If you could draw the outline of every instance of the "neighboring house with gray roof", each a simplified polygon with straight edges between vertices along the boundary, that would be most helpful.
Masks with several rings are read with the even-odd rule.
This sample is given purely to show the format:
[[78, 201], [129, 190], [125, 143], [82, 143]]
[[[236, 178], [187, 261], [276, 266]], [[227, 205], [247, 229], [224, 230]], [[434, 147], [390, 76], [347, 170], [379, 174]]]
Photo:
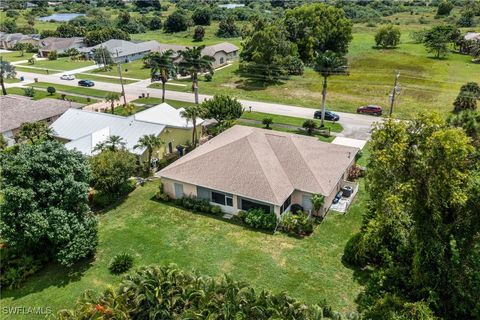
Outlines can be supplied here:
[[31, 122], [44, 121], [49, 124], [53, 122], [65, 112], [72, 108], [82, 108], [81, 104], [75, 103], [68, 101], [47, 98], [39, 100], [33, 100], [27, 97], [9, 94], [5, 96], [0, 96], [0, 132], [7, 140], [9, 145], [13, 145], [15, 136], [18, 132], [22, 124], [26, 122]]
[[124, 40], [112, 39], [105, 42], [92, 47], [87, 47], [80, 50], [81, 52], [85, 53], [87, 58], [93, 58], [95, 50], [99, 48], [106, 48], [110, 53], [112, 57], [115, 62], [126, 63], [137, 60], [142, 59], [144, 56], [160, 46], [158, 42], [153, 40], [144, 42], [133, 42]]
[[26, 35], [19, 33], [10, 33], [0, 32], [0, 49], [13, 49], [14, 45], [18, 43], [30, 43], [34, 46], [38, 46], [39, 44], [39, 35]]
[[314, 193], [325, 196], [325, 204], [321, 214], [329, 208], [336, 195], [346, 183], [349, 171], [355, 162], [355, 156], [360, 149], [322, 142], [318, 138], [237, 125], [229, 129], [197, 148], [159, 172], [157, 176], [161, 178], [165, 192], [172, 198], [180, 198], [185, 196], [198, 197], [220, 206], [224, 212], [236, 214], [239, 210], [247, 210], [251, 208], [261, 208], [279, 215], [288, 210], [291, 204], [299, 204], [306, 210], [312, 210], [311, 198]]
[[63, 53], [69, 49], [79, 49], [86, 46], [85, 45], [82, 37], [60, 38], [62, 37], [48, 37], [40, 40], [39, 46], [40, 44], [39, 55], [41, 57], [48, 57], [49, 52], [55, 51], [59, 54]]
[[[176, 151], [178, 146], [186, 144], [191, 137], [193, 126], [180, 116], [183, 109], [176, 109], [165, 103], [163, 103], [131, 116], [125, 117], [106, 113], [82, 110], [69, 110], [50, 126], [55, 131], [55, 137], [65, 143], [66, 148], [75, 149], [86, 155], [94, 155], [97, 151], [95, 147], [106, 140], [111, 136], [121, 136], [127, 150], [145, 159], [147, 154], [145, 149], [135, 147], [142, 136], [153, 134], [160, 137], [165, 144], [153, 153], [153, 158], [161, 158], [165, 155]], [[200, 118], [197, 123], [201, 124], [202, 120]], [[201, 130], [200, 125], [197, 130]]]

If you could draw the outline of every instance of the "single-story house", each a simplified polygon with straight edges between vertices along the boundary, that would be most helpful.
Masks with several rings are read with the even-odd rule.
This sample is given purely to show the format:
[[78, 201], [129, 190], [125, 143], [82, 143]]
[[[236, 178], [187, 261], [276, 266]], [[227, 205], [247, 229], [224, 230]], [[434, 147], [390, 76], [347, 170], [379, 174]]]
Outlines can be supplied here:
[[27, 97], [10, 94], [5, 96], [0, 96], [0, 132], [6, 139], [9, 145], [13, 145], [15, 142], [14, 138], [22, 124], [26, 122], [31, 122], [44, 121], [49, 124], [56, 120], [58, 118], [65, 112], [69, 110], [75, 110], [82, 107], [82, 105], [68, 101], [47, 98], [39, 100], [33, 100]]
[[9, 34], [11, 33], [0, 32], [0, 49], [13, 49], [14, 45], [18, 43], [30, 43], [34, 46], [38, 46], [40, 39], [39, 41], [40, 36], [38, 35], [26, 35], [19, 33], [15, 33]]
[[[213, 61], [213, 67], [217, 68], [227, 64], [233, 60], [238, 57], [239, 48], [233, 44], [226, 42], [214, 45], [207, 46], [202, 50], [202, 54], [214, 57], [216, 61]], [[164, 52], [168, 50], [173, 50], [176, 54], [180, 51], [185, 50], [187, 46], [176, 45], [170, 44], [158, 44], [160, 45], [156, 48], [151, 51], [158, 52]]]
[[40, 40], [39, 57], [48, 57], [49, 52], [55, 51], [59, 54], [63, 54], [66, 50], [74, 48], [75, 49], [79, 49], [86, 46], [85, 45], [82, 37], [60, 38], [62, 37], [48, 37]]
[[[182, 108], [176, 109], [165, 103], [163, 103], [131, 116], [126, 117], [99, 112], [82, 110], [69, 110], [50, 126], [55, 131], [55, 137], [64, 142], [67, 149], [75, 149], [86, 155], [92, 155], [96, 153], [95, 148], [97, 144], [105, 141], [111, 136], [120, 136], [125, 144], [126, 149], [139, 156], [144, 160], [147, 154], [145, 149], [134, 148], [141, 136], [153, 134], [161, 137], [165, 144], [157, 150], [154, 151], [153, 158], [161, 159], [164, 155], [177, 151], [177, 146], [186, 144], [191, 138], [193, 125], [181, 117]], [[199, 119], [197, 123], [201, 124], [203, 120]], [[200, 125], [197, 130], [201, 130]]]
[[464, 36], [462, 42], [460, 46], [460, 52], [466, 54], [470, 54], [471, 51], [474, 44], [480, 42], [480, 33], [474, 32], [467, 32]]
[[139, 43], [124, 40], [112, 39], [92, 47], [86, 47], [81, 49], [80, 52], [82, 52], [87, 56], [85, 57], [89, 59], [93, 58], [95, 50], [99, 48], [103, 48], [107, 49], [110, 53], [115, 63], [126, 63], [137, 60], [142, 59], [142, 58], [160, 45], [157, 41], [137, 42]]
[[253, 208], [261, 208], [278, 216], [289, 209], [292, 204], [298, 204], [308, 211], [312, 209], [311, 197], [316, 193], [325, 196], [324, 208], [318, 213], [323, 214], [327, 211], [336, 195], [344, 185], [350, 169], [354, 164], [358, 148], [321, 142], [317, 138], [294, 134], [236, 125], [202, 145], [157, 173], [162, 180], [164, 190], [171, 198], [192, 197], [201, 198], [221, 207], [222, 211], [232, 214]]

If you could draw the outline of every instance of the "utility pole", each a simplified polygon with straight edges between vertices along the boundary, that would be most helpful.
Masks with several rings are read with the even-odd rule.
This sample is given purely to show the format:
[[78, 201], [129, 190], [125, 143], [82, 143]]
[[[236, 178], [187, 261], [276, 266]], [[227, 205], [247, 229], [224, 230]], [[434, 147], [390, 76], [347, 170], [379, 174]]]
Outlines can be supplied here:
[[400, 88], [398, 84], [398, 80], [400, 76], [400, 73], [397, 69], [392, 91], [390, 95], [390, 106], [389, 117], [392, 117], [393, 109], [396, 96], [396, 95], [400, 93]]
[[122, 75], [121, 65], [119, 59], [119, 53], [118, 49], [116, 49], [117, 61], [117, 66], [120, 79], [120, 82], [122, 90], [121, 94], [123, 95], [124, 105], [125, 107], [127, 104], [124, 87]]

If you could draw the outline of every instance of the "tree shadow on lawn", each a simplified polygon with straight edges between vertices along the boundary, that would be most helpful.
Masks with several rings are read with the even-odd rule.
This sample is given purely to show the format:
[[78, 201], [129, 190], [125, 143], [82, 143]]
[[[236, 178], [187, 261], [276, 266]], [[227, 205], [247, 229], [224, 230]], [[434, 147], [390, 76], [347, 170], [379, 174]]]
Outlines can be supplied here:
[[86, 272], [92, 265], [95, 260], [94, 254], [80, 261], [69, 267], [64, 266], [53, 262], [49, 263], [25, 281], [20, 288], [12, 289], [2, 289], [2, 298], [9, 298], [18, 299], [33, 293], [40, 292], [53, 286], [59, 288], [64, 287], [71, 283], [80, 281]]
[[250, 75], [236, 69], [233, 73], [242, 78], [234, 82], [237, 88], [246, 91], [259, 91], [268, 89], [271, 86], [276, 86], [285, 84], [285, 82], [281, 80], [273, 81], [267, 81], [259, 76], [257, 75]]

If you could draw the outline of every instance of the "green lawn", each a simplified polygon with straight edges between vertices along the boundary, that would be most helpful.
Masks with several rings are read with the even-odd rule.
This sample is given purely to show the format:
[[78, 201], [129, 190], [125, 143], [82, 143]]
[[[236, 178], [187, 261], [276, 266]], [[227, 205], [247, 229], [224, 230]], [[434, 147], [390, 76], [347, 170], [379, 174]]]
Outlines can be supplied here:
[[5, 53], [7, 52], [1, 53], [0, 52], [0, 57], [2, 57], [3, 61], [14, 62], [18, 61], [27, 60], [33, 56], [33, 53], [24, 53], [23, 57], [22, 55], [21, 57], [21, 53], [17, 51], [12, 51], [12, 52]]
[[[162, 30], [150, 31], [140, 34], [131, 34], [132, 40], [139, 40], [144, 41], [155, 40], [161, 43], [168, 43], [188, 46], [211, 45], [223, 42], [230, 42], [240, 47], [241, 37], [233, 38], [219, 38], [216, 34], [219, 22], [213, 21], [210, 26], [205, 26], [205, 35], [203, 41], [199, 42], [195, 42], [193, 39], [194, 27], [191, 27], [186, 31], [174, 33], [166, 33]], [[235, 23], [241, 29], [245, 23], [239, 21]]]
[[[124, 77], [143, 80], [150, 78], [150, 68], [144, 68], [143, 60], [142, 59], [122, 64], [122, 76]], [[90, 73], [94, 73], [100, 75], [119, 76], [118, 70], [116, 66], [113, 66], [111, 70], [107, 71], [103, 71], [102, 69], [96, 69], [89, 72]]]
[[107, 91], [77, 86], [78, 87], [73, 86], [56, 84], [52, 83], [42, 82], [37, 82], [39, 83], [34, 83], [30, 85], [37, 88], [43, 88], [45, 89], [50, 86], [54, 87], [57, 91], [61, 91], [69, 93], [95, 97], [99, 98], [103, 98], [111, 91]]
[[[57, 92], [55, 94], [51, 95], [47, 92], [40, 89], [36, 89], [34, 97], [31, 98], [34, 100], [38, 100], [46, 98], [60, 99], [64, 100], [62, 98], [62, 94]], [[68, 95], [65, 96], [66, 100], [70, 100], [74, 102], [76, 102], [87, 105], [88, 104], [92, 104], [98, 102], [98, 100], [94, 99], [92, 99], [88, 100], [88, 98], [76, 96]], [[14, 94], [24, 96], [24, 92], [23, 88], [15, 87], [11, 87], [13, 88], [7, 88], [7, 93], [12, 94]], [[1, 90], [0, 93], [1, 95]]]
[[19, 83], [20, 81], [20, 79], [18, 78], [5, 78], [4, 81], [6, 83]]
[[[150, 97], [148, 98], [141, 98], [131, 101], [134, 103], [150, 105], [157, 105], [163, 102], [161, 98]], [[171, 106], [178, 109], [178, 108], [190, 106], [194, 106], [195, 104], [196, 103], [186, 102], [175, 100], [165, 99], [165, 102], [169, 104]]]
[[[119, 106], [114, 108], [114, 114], [122, 116], [128, 116], [130, 115], [126, 113], [123, 106]], [[133, 114], [137, 113], [141, 111], [144, 111], [146, 108], [142, 106], [135, 106], [135, 108], [133, 112]], [[105, 113], [110, 113], [110, 109], [106, 109], [108, 110], [105, 110]]]
[[47, 73], [47, 69], [39, 69], [23, 67], [19, 65], [16, 65], [16, 69], [17, 73], [19, 71], [33, 73], [38, 74], [58, 74], [63, 72], [59, 71], [48, 70], [48, 73]]
[[[248, 112], [244, 112], [241, 118], [243, 119], [261, 121], [265, 118], [272, 118], [274, 124], [282, 124], [299, 127], [303, 127], [302, 126], [305, 120], [304, 118], [293, 117], [266, 113], [258, 112], [250, 112], [246, 111]], [[325, 127], [329, 129], [334, 132], [342, 132], [343, 128], [340, 123], [329, 122], [325, 122]], [[319, 125], [320, 125], [320, 120], [313, 120]]]
[[25, 66], [30, 66], [38, 68], [67, 71], [85, 67], [95, 64], [91, 61], [79, 60], [72, 60], [68, 57], [63, 57], [56, 60], [42, 60], [36, 61], [34, 65], [22, 64]]
[[[119, 84], [120, 82], [119, 78], [114, 78], [99, 76], [98, 75], [86, 74], [81, 73], [75, 75], [76, 79], [80, 80], [81, 79], [86, 79], [91, 80], [95, 82], [103, 82]], [[135, 82], [137, 81], [123, 79], [123, 83], [126, 84], [130, 84]]]
[[[264, 288], [277, 292], [286, 291], [292, 296], [310, 303], [318, 302], [324, 298], [336, 308], [343, 311], [356, 309], [355, 299], [362, 289], [355, 271], [345, 267], [341, 261], [344, 246], [351, 235], [359, 230], [365, 205], [365, 191], [362, 182], [359, 196], [346, 215], [329, 214], [324, 222], [316, 228], [313, 235], [303, 240], [281, 234], [272, 235], [250, 230], [224, 220], [185, 211], [154, 201], [153, 197], [158, 189], [158, 182], [150, 182], [134, 191], [121, 205], [99, 216], [99, 244], [95, 258], [66, 269], [53, 264], [31, 277], [21, 289], [2, 291], [2, 307], [19, 306], [50, 306], [55, 311], [61, 308], [70, 308], [86, 289], [103, 290], [119, 282], [120, 277], [109, 275], [108, 265], [113, 256], [120, 252], [127, 252], [135, 256], [135, 266], [175, 263], [188, 270], [194, 269], [204, 274], [216, 277], [226, 272], [236, 280], [247, 281], [259, 289]], [[18, 316], [14, 319], [41, 319], [31, 316]]]

